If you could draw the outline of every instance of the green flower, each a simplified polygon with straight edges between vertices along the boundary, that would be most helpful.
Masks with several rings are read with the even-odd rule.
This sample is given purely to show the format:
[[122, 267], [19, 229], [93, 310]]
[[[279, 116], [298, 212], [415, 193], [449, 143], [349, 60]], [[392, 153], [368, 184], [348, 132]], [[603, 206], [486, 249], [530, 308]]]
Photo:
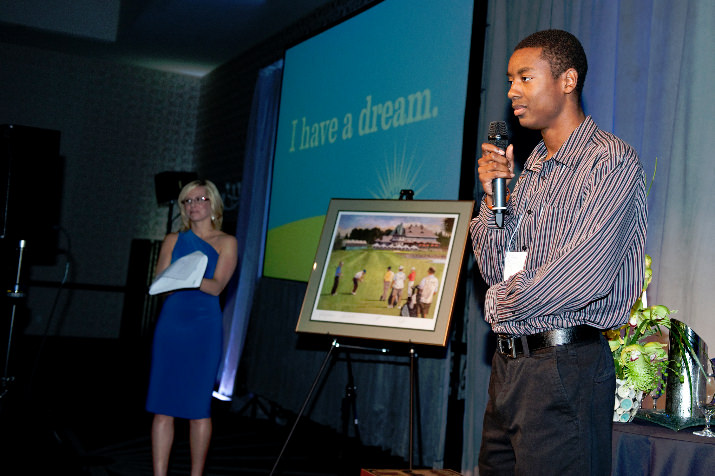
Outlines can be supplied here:
[[664, 321], [669, 320], [669, 316], [672, 311], [664, 305], [655, 305], [649, 307], [650, 313], [650, 318], [651, 318], [657, 321]]
[[678, 312], [663, 305], [652, 305], [646, 308], [643, 303], [645, 292], [653, 277], [651, 266], [652, 258], [646, 254], [645, 261], [645, 275], [643, 289], [643, 293], [632, 306], [628, 323], [616, 329], [611, 329], [604, 332], [613, 356], [617, 379], [626, 380], [626, 385], [635, 389], [649, 392], [656, 388], [662, 382], [669, 362], [667, 349], [668, 345], [658, 342], [648, 342], [648, 338], [657, 334], [662, 334], [662, 328], [671, 329], [670, 313]]
[[608, 342], [611, 352], [613, 352], [617, 350], [620, 346], [621, 344], [616, 340], [609, 340]]
[[643, 347], [645, 353], [650, 361], [651, 362], [666, 361], [668, 357], [667, 349], [668, 345], [663, 343], [657, 342], [647, 342]]
[[[641, 390], [645, 392], [649, 392], [658, 386], [661, 378], [660, 375], [661, 368], [666, 364], [662, 361], [657, 359], [667, 358], [667, 354], [663, 350], [662, 344], [656, 343], [649, 343], [645, 345], [635, 344], [625, 347], [621, 353], [620, 362], [623, 369], [627, 385], [637, 390]], [[651, 360], [653, 356], [656, 360]]]

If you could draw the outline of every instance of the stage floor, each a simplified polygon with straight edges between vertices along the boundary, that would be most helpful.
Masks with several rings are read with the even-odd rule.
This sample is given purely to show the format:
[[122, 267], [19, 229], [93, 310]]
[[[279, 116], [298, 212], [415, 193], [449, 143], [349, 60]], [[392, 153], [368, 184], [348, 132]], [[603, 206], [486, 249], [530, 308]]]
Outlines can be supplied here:
[[[143, 410], [146, 375], [143, 351], [112, 340], [62, 338], [49, 339], [43, 344], [39, 338], [24, 338], [14, 344], [9, 374], [16, 378], [0, 402], [0, 474], [7, 476], [34, 474], [108, 475], [117, 476], [151, 475], [150, 415]], [[243, 414], [231, 410], [231, 403], [214, 400], [214, 431], [205, 475], [269, 475], [293, 423], [293, 415], [284, 412], [267, 419], [260, 411], [253, 418], [250, 405]], [[355, 441], [343, 439], [336, 431], [304, 419], [298, 424], [274, 475], [359, 475], [361, 468], [403, 468], [408, 466], [404, 460], [379, 449], [364, 447]], [[189, 474], [188, 424], [178, 420], [170, 473], [174, 475]]]

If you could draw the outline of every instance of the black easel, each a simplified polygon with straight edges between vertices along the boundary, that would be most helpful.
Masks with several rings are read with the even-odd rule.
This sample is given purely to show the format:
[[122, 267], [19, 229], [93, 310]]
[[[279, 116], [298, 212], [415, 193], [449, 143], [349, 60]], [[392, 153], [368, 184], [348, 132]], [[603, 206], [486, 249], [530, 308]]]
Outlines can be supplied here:
[[[347, 438], [349, 423], [349, 415], [351, 410], [353, 415], [353, 423], [356, 434], [359, 440], [359, 423], [356, 405], [356, 388], [354, 383], [349, 352], [346, 357], [348, 376], [348, 381], [342, 403], [342, 412], [343, 434]], [[295, 419], [294, 423], [270, 473], [273, 476], [278, 466], [299, 421], [306, 408], [324, 370], [334, 350], [341, 347], [336, 338], [332, 344], [317, 374], [300, 410]], [[417, 356], [412, 344], [409, 351], [410, 362], [409, 399], [409, 471], [413, 470], [414, 412], [415, 380], [415, 364]], [[414, 191], [410, 189], [401, 189], [398, 200], [414, 200]], [[376, 351], [385, 353], [389, 350], [355, 346], [341, 346], [345, 349]]]
[[[340, 348], [348, 350], [355, 350], [385, 353], [389, 351], [384, 348], [379, 349], [375, 348], [346, 345], [342, 345], [338, 343], [337, 339], [334, 339], [329, 350], [326, 355], [299, 412], [296, 416], [294, 423], [269, 475], [273, 476], [275, 472], [298, 424], [324, 371], [332, 355], [334, 350]], [[349, 410], [352, 410], [354, 428], [359, 438], [359, 423], [357, 415], [356, 402], [356, 389], [353, 378], [350, 358], [348, 353], [346, 360], [348, 364], [348, 382], [346, 386], [346, 393], [343, 399], [342, 405], [343, 411], [343, 427], [346, 436], [348, 427]]]

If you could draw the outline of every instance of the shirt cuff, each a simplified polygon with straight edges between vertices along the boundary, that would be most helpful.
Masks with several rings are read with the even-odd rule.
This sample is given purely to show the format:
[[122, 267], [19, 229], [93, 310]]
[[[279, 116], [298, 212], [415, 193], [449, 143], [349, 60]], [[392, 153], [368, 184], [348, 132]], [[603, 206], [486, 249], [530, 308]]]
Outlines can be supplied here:
[[498, 316], [498, 312], [497, 299], [500, 289], [504, 286], [504, 282], [500, 282], [490, 287], [487, 291], [485, 296], [484, 313], [484, 317], [486, 322], [490, 324], [496, 323], [499, 321]]

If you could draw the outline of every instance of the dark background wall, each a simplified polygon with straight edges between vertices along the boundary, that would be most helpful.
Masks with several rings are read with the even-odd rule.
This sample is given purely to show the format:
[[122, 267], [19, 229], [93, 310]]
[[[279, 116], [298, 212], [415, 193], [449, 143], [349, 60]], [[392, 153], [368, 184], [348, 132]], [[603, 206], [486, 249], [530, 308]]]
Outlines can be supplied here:
[[[83, 337], [114, 338], [119, 337], [132, 240], [162, 240], [167, 227], [168, 207], [157, 204], [153, 176], [164, 171], [195, 171], [217, 183], [227, 203], [225, 230], [233, 233], [241, 191], [241, 178], [246, 129], [250, 113], [253, 90], [258, 71], [282, 57], [284, 49], [376, 2], [364, 0], [336, 1], [204, 77], [200, 78], [0, 43], [0, 124], [15, 124], [61, 131], [60, 152], [64, 166], [62, 182], [59, 253], [55, 265], [31, 266], [27, 303], [30, 311], [23, 325], [24, 333]], [[52, 306], [69, 261], [69, 275], [56, 307]], [[43, 209], [27, 211], [42, 221]], [[25, 190], [21, 193], [36, 194], [42, 190]]]
[[[0, 43], [0, 124], [16, 124], [60, 131], [60, 152], [64, 166], [60, 198], [47, 196], [46, 200], [60, 200], [60, 253], [55, 265], [31, 266], [30, 280], [44, 284], [29, 287], [27, 302], [30, 312], [26, 325], [27, 334], [40, 334], [48, 330], [52, 334], [86, 337], [114, 338], [118, 336], [131, 240], [136, 238], [161, 239], [165, 230], [168, 208], [158, 206], [154, 189], [154, 174], [166, 170], [192, 169], [194, 162], [193, 151], [201, 83], [200, 79]], [[49, 316], [57, 289], [55, 285], [63, 279], [66, 262], [70, 262], [68, 282], [53, 316]], [[24, 211], [36, 220], [46, 219], [42, 206]], [[15, 192], [30, 195], [45, 195], [45, 191], [31, 188]], [[50, 173], [38, 166], [33, 172], [39, 175]]]

